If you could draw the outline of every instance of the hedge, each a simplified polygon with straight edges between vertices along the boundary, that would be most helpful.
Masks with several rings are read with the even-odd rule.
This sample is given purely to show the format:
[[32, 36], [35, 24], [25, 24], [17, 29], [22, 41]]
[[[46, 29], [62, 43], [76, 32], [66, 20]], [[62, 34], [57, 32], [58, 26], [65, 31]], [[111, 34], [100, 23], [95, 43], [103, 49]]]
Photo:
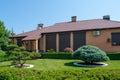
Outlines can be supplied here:
[[73, 58], [71, 54], [72, 53], [42, 53], [41, 56], [42, 59], [73, 59]]
[[[71, 55], [71, 53], [42, 53], [41, 56], [41, 58], [46, 59], [74, 59]], [[119, 53], [115, 53], [111, 52], [113, 53], [107, 53], [107, 55], [110, 59], [111, 60], [120, 60], [120, 51]]]
[[120, 52], [111, 52], [106, 54], [108, 55], [106, 56], [109, 56], [110, 60], [120, 60]]
[[120, 80], [120, 70], [114, 69], [115, 70], [103, 69], [105, 70], [99, 69], [89, 70], [89, 69], [73, 70], [53, 70], [45, 71], [41, 70], [41, 71], [30, 69], [24, 69], [8, 68], [1, 68], [0, 71], [0, 80]]

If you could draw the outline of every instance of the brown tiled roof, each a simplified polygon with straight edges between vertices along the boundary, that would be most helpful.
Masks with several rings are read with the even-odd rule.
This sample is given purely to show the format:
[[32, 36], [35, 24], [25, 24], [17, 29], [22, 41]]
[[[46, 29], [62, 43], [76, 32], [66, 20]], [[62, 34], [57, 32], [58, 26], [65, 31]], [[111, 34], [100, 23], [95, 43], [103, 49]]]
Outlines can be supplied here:
[[94, 19], [92, 20], [86, 20], [74, 22], [68, 22], [60, 23], [56, 23], [55, 25], [44, 28], [39, 30], [35, 30], [28, 32], [20, 34], [13, 36], [14, 37], [26, 37], [24, 38], [22, 39], [24, 40], [32, 40], [39, 39], [41, 37], [41, 33], [45, 33], [58, 32], [70, 31], [85, 30], [101, 29], [112, 28], [120, 28], [120, 22], [116, 21], [107, 20], [99, 19]]
[[41, 33], [45, 30], [43, 29], [39, 29], [41, 30], [35, 30], [28, 32], [20, 34], [13, 36], [14, 37], [26, 37], [22, 39], [25, 40], [32, 40], [39, 39], [41, 37]]
[[115, 28], [119, 27], [120, 29], [120, 22], [116, 21], [107, 20], [99, 19], [94, 19], [92, 20], [86, 20], [74, 22], [70, 22], [58, 23], [45, 29], [44, 31], [46, 31], [43, 33], [57, 32], [69, 31], [84, 30], [100, 29], [111, 28]]

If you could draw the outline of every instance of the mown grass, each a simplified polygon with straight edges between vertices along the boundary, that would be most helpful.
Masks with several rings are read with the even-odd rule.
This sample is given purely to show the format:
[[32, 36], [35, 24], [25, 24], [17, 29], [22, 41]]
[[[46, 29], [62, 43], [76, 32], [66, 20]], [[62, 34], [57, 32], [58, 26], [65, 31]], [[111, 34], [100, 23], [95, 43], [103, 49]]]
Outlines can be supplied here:
[[107, 63], [109, 65], [105, 67], [102, 67], [90, 68], [86, 67], [88, 68], [82, 67], [78, 67], [73, 65], [74, 62], [78, 62], [81, 60], [68, 60], [54, 59], [38, 59], [40, 60], [36, 60], [28, 61], [29, 64], [34, 64], [35, 65], [34, 69], [43, 70], [64, 70], [75, 69], [79, 69], [77, 70], [82, 69], [120, 69], [120, 63], [119, 65], [120, 61], [120, 60], [112, 60], [104, 63]]
[[[111, 60], [106, 62], [104, 62], [108, 64], [108, 66], [104, 67], [89, 68], [83, 67], [77, 67], [72, 64], [75, 62], [80, 62], [80, 60], [72, 58], [71, 56], [72, 55], [68, 53], [64, 53], [58, 54], [60, 53], [56, 54], [55, 53], [53, 54], [47, 53], [46, 55], [45, 53], [43, 54], [42, 55], [41, 59], [33, 60], [27, 60], [28, 65], [29, 64], [33, 64], [35, 67], [32, 69], [41, 70], [62, 70], [77, 69], [120, 69], [120, 63], [119, 65], [120, 61], [120, 53], [107, 53], [107, 54], [110, 58]], [[11, 61], [3, 61], [5, 62], [0, 62], [0, 67], [9, 67], [11, 65]]]
[[[29, 60], [28, 59], [27, 64], [33, 64], [35, 67], [32, 69], [41, 70], [67, 70], [72, 69], [72, 70], [87, 69], [120, 69], [120, 63], [119, 65], [120, 61], [120, 60], [113, 60], [105, 62], [106, 63], [109, 65], [105, 67], [88, 68], [89, 67], [78, 67], [73, 65], [74, 62], [78, 62], [81, 60], [73, 60], [59, 59], [39, 59], [37, 60]], [[0, 63], [0, 67], [10, 67], [11, 63], [11, 61], [5, 61], [7, 62], [2, 62]]]

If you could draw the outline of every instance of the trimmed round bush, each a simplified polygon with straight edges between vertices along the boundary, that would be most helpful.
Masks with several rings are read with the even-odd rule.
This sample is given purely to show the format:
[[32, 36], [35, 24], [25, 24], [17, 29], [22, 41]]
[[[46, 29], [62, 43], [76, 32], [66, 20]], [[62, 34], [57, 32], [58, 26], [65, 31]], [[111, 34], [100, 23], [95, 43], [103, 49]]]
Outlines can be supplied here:
[[79, 48], [74, 52], [73, 53], [73, 57], [76, 58], [77, 58], [86, 62], [87, 63], [101, 62], [109, 60], [109, 57], [107, 57], [106, 53], [100, 49], [94, 46], [83, 46]]

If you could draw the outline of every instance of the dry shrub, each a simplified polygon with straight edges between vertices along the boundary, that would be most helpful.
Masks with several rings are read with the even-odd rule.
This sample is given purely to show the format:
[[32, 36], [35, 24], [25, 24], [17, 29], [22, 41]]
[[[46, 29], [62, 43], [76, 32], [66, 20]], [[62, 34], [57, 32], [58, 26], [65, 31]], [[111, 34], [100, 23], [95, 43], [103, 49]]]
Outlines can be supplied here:
[[64, 49], [64, 52], [68, 52], [72, 53], [73, 51], [71, 48], [67, 47]]

